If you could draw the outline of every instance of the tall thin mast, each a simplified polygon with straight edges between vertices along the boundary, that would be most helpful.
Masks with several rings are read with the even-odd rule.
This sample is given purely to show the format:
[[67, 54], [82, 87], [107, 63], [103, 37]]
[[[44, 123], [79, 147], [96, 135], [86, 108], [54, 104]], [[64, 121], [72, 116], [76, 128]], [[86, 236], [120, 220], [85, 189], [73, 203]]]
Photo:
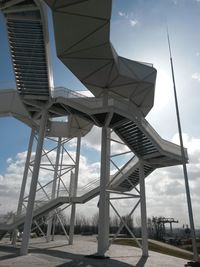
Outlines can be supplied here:
[[193, 257], [196, 262], [198, 259], [198, 254], [197, 250], [196, 237], [194, 223], [192, 207], [191, 199], [190, 194], [190, 190], [189, 186], [187, 168], [186, 163], [186, 159], [184, 149], [182, 134], [181, 125], [180, 119], [178, 102], [177, 97], [176, 87], [174, 71], [172, 56], [172, 53], [170, 43], [169, 33], [167, 27], [167, 35], [169, 51], [170, 55], [171, 73], [172, 73], [173, 87], [175, 103], [176, 112], [178, 129], [180, 142], [181, 151], [183, 170], [185, 183], [187, 202], [188, 208], [188, 212], [190, 225], [192, 241], [193, 249]]

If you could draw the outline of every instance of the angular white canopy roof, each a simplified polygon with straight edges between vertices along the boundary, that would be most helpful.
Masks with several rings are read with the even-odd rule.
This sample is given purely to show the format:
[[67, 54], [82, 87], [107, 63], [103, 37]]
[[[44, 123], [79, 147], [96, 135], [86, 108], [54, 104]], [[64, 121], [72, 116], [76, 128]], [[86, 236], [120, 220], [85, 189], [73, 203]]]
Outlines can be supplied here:
[[44, 0], [51, 8], [53, 12], [53, 16], [55, 36], [57, 50], [57, 54], [60, 59], [78, 78], [95, 96], [100, 96], [105, 92], [127, 98], [138, 106], [145, 116], [153, 106], [154, 98], [154, 91], [156, 75], [156, 71], [152, 66], [138, 62], [119, 57], [110, 42], [110, 26], [111, 10], [112, 0], [72, 0]]

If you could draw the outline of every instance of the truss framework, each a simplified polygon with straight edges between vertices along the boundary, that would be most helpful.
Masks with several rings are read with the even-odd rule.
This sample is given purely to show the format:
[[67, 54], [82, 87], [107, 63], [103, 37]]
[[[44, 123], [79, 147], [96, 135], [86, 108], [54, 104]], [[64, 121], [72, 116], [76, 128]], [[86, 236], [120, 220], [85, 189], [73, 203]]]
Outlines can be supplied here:
[[[43, 176], [45, 175], [44, 171], [48, 174], [53, 173], [52, 180], [46, 182], [42, 184], [39, 178], [37, 184], [35, 203], [35, 209], [41, 205], [46, 202], [64, 195], [72, 197], [71, 193], [75, 191], [77, 186], [77, 181], [74, 181], [74, 177], [71, 175], [72, 171], [78, 169], [79, 165], [77, 160], [78, 160], [80, 156], [80, 150], [75, 159], [73, 154], [69, 151], [67, 147], [72, 139], [70, 138], [49, 138], [45, 138], [48, 147], [50, 146], [50, 142], [53, 143], [53, 147], [46, 149], [42, 148], [41, 162], [40, 167], [40, 171], [43, 171]], [[33, 129], [30, 136], [29, 146], [24, 172], [17, 212], [16, 217], [20, 216], [27, 211], [27, 205], [29, 201], [29, 195], [25, 196], [25, 188], [28, 186], [27, 183], [28, 176], [32, 176], [35, 162], [32, 149], [34, 138], [36, 143], [38, 142], [38, 138]], [[69, 238], [61, 218], [59, 215], [60, 210], [56, 209], [48, 214], [47, 219], [48, 224], [47, 233], [45, 234], [42, 230], [36, 219], [33, 220], [36, 226], [44, 237], [49, 243], [52, 229], [52, 222], [55, 221], [54, 217], [56, 217], [60, 224], [68, 240]], [[56, 158], [54, 163], [51, 155], [54, 153], [56, 153]], [[13, 243], [17, 242], [16, 241], [16, 234], [15, 232]], [[80, 138], [78, 138], [79, 146], [79, 151], [80, 149]], [[76, 205], [71, 203], [70, 205]]]

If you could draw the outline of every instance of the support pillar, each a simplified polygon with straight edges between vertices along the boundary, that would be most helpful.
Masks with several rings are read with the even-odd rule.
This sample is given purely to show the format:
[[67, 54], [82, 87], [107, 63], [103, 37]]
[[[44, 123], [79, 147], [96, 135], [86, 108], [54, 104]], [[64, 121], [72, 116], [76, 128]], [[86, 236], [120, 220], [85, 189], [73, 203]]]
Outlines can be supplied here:
[[141, 205], [140, 203], [141, 211], [141, 224], [142, 242], [142, 256], [146, 257], [150, 256], [148, 254], [148, 239], [147, 222], [146, 206], [146, 202], [145, 185], [145, 180], [144, 169], [144, 165], [143, 160], [140, 160], [139, 173], [140, 189], [140, 193]]
[[[29, 142], [27, 154], [26, 159], [24, 171], [23, 176], [21, 188], [20, 193], [18, 204], [17, 213], [17, 217], [21, 215], [23, 204], [24, 197], [25, 191], [27, 180], [28, 175], [29, 167], [31, 156], [32, 149], [34, 138], [34, 131], [32, 128], [31, 132]], [[13, 234], [13, 238], [12, 242], [14, 246], [16, 243], [17, 233], [17, 229], [15, 229]]]
[[[62, 140], [60, 136], [58, 139], [57, 151], [55, 164], [54, 175], [52, 187], [51, 199], [55, 199], [56, 191], [57, 179], [58, 175], [58, 171], [60, 158], [61, 144], [61, 140]], [[50, 219], [48, 220], [47, 233], [47, 242], [50, 242], [51, 233], [53, 220], [53, 216], [54, 212], [50, 212]]]
[[105, 252], [108, 250], [109, 244], [109, 193], [106, 191], [107, 187], [108, 182], [109, 184], [110, 174], [110, 130], [108, 127], [104, 126], [102, 129], [101, 150], [101, 159], [100, 188], [99, 209], [99, 214], [98, 235], [98, 249], [97, 253], [99, 257], [100, 256], [104, 257]]
[[[81, 138], [80, 135], [77, 139], [76, 157], [76, 159], [75, 164], [76, 162], [75, 169], [75, 173], [73, 178], [73, 174], [71, 178], [73, 179], [74, 178], [73, 187], [70, 189], [72, 189], [72, 193], [71, 191], [70, 194], [73, 198], [74, 197], [78, 194], [77, 193], [78, 177], [79, 169], [80, 153], [81, 143]], [[69, 245], [71, 245], [73, 244], [74, 230], [75, 221], [76, 209], [76, 205], [77, 204], [73, 203], [71, 209], [70, 225], [69, 236]]]
[[25, 191], [27, 179], [28, 175], [29, 167], [31, 156], [32, 149], [34, 138], [34, 132], [36, 132], [32, 129], [30, 137], [28, 149], [27, 154], [25, 165], [25, 167], [23, 177], [21, 188], [19, 200], [18, 205], [17, 212], [17, 216], [19, 216], [20, 215], [22, 210], [23, 202]]
[[43, 110], [42, 117], [40, 123], [38, 138], [38, 141], [36, 151], [34, 164], [30, 189], [28, 202], [26, 215], [25, 220], [23, 235], [21, 248], [20, 251], [20, 255], [27, 255], [28, 251], [29, 239], [31, 231], [32, 220], [34, 207], [36, 192], [38, 179], [40, 167], [42, 152], [44, 137], [46, 128], [47, 116], [48, 113], [47, 110]]
[[[62, 170], [63, 161], [64, 147], [63, 148], [64, 144], [63, 143], [61, 151], [61, 156], [60, 165], [61, 167], [59, 173], [58, 181], [57, 185], [57, 189], [56, 196], [59, 197], [60, 189], [61, 176]], [[54, 241], [55, 233], [56, 224], [58, 216], [53, 216], [52, 225], [53, 223], [52, 230], [52, 241]]]

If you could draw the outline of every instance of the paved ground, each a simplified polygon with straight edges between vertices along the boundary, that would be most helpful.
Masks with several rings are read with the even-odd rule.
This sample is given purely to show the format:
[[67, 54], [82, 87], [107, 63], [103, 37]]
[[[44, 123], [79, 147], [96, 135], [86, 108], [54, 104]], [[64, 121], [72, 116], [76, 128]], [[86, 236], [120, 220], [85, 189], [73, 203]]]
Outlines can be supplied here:
[[79, 236], [75, 238], [74, 246], [68, 246], [66, 240], [60, 237], [56, 240], [47, 244], [42, 238], [32, 239], [28, 256], [19, 256], [19, 246], [16, 248], [11, 247], [8, 241], [5, 240], [0, 242], [0, 267], [48, 267], [104, 267], [128, 267], [132, 266], [139, 267], [145, 266], [146, 267], [183, 267], [188, 261], [181, 259], [165, 255], [154, 252], [150, 252], [150, 258], [142, 258], [140, 249], [128, 246], [114, 245], [111, 246], [109, 251], [107, 254], [111, 258], [106, 260], [94, 259], [85, 257], [86, 255], [90, 255], [96, 253], [96, 243], [94, 237]]

